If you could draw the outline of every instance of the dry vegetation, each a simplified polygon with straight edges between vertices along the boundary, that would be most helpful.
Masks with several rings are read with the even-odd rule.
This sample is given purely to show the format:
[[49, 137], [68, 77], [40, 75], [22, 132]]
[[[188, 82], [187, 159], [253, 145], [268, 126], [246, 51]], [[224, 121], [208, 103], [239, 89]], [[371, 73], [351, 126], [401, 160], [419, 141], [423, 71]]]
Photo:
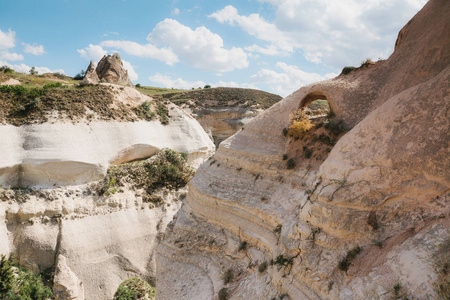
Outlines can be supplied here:
[[306, 167], [311, 167], [319, 164], [325, 160], [331, 150], [338, 140], [347, 130], [342, 121], [335, 118], [333, 114], [330, 110], [326, 101], [319, 100], [312, 103], [307, 107], [300, 109], [292, 113], [291, 116], [289, 127], [283, 129], [283, 135], [288, 138], [286, 152], [283, 156], [283, 160], [285, 160], [287, 169], [293, 169], [300, 164]]
[[219, 87], [217, 88], [210, 88], [187, 91], [183, 91], [174, 93], [168, 93], [160, 94], [159, 97], [169, 100], [175, 104], [180, 105], [186, 105], [190, 107], [202, 107], [206, 108], [211, 107], [249, 107], [254, 105], [262, 109], [266, 109], [281, 100], [281, 96], [258, 90], [251, 89]]
[[88, 121], [94, 119], [123, 121], [152, 120], [157, 118], [164, 124], [169, 123], [169, 111], [164, 103], [159, 100], [144, 103], [137, 107], [127, 106], [121, 102], [114, 101], [114, 93], [118, 93], [109, 85], [80, 85], [71, 79], [63, 81], [64, 75], [59, 74], [60, 78], [51, 74], [38, 75], [29, 75], [12, 72], [0, 72], [3, 77], [2, 81], [12, 78], [19, 80], [23, 85], [9, 86], [0, 86], [0, 123], [7, 123], [17, 126], [27, 124], [42, 123], [48, 121], [50, 115], [54, 116], [57, 111], [57, 117], [75, 121], [85, 117]]

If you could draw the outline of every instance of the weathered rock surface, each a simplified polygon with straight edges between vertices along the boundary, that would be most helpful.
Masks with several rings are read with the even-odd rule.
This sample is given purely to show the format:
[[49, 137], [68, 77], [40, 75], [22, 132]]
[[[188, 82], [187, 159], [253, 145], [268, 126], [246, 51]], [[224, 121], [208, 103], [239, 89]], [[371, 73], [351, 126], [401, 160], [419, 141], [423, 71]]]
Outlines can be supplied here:
[[95, 69], [95, 66], [93, 61], [90, 61], [90, 63], [85, 73], [85, 75], [82, 81], [83, 83], [90, 84], [98, 84], [100, 80]]
[[224, 140], [242, 129], [254, 118], [268, 108], [282, 99], [281, 96], [258, 90], [250, 89], [217, 87], [219, 88], [210, 88], [181, 92], [164, 94], [160, 96], [171, 101], [187, 111], [194, 116], [204, 129], [213, 138], [216, 148]]
[[[180, 206], [188, 189], [171, 190], [159, 187], [152, 196], [145, 191], [127, 185], [118, 187], [109, 195], [98, 193], [98, 180], [104, 178], [108, 167], [151, 157], [161, 149], [166, 148], [185, 153], [190, 164], [197, 167], [215, 151], [214, 144], [196, 120], [171, 103], [168, 107], [170, 118], [168, 125], [162, 125], [158, 120], [129, 122], [116, 120], [99, 120], [93, 112], [89, 120], [85, 117], [69, 120], [58, 114], [44, 123], [20, 126], [0, 125], [0, 136], [5, 138], [0, 149], [0, 254], [14, 254], [21, 264], [35, 272], [56, 268], [54, 291], [58, 300], [69, 299], [111, 299], [118, 286], [129, 277], [139, 276], [154, 284], [156, 271], [154, 251], [159, 237]], [[107, 84], [111, 86], [115, 96], [110, 106], [138, 107], [146, 102], [153, 106], [153, 99], [141, 94], [133, 88]]]
[[[0, 125], [0, 136], [7, 137], [0, 145], [0, 178], [0, 185], [7, 187], [51, 187], [55, 185], [72, 185], [84, 183], [102, 178], [110, 164], [114, 165], [152, 156], [162, 148], [170, 148], [176, 151], [187, 153], [189, 162], [196, 167], [214, 152], [214, 145], [196, 120], [172, 104], [170, 108], [171, 120], [168, 125], [163, 125], [158, 121], [121, 122], [105, 121], [80, 122], [75, 124], [58, 120], [48, 123], [20, 126]], [[135, 106], [146, 100], [152, 100], [131, 88], [125, 87], [116, 94], [116, 101]]]
[[53, 287], [53, 291], [57, 299], [64, 299], [85, 300], [84, 289], [83, 284], [78, 278], [70, 269], [67, 265], [66, 258], [62, 255], [58, 255], [57, 261], [55, 269], [55, 273]]
[[121, 85], [134, 86], [130, 80], [128, 74], [127, 70], [123, 69], [123, 64], [119, 55], [116, 53], [112, 55], [104, 55], [102, 59], [98, 63], [96, 69], [93, 61], [91, 61], [86, 71], [85, 76], [82, 81], [82, 83], [87, 84], [97, 84], [101, 82], [117, 84]]
[[99, 79], [106, 82], [111, 83], [126, 85], [133, 86], [129, 78], [127, 70], [123, 69], [123, 64], [119, 55], [116, 53], [112, 55], [105, 55], [98, 63], [96, 70]]
[[[439, 269], [446, 264], [442, 252], [450, 252], [450, 159], [449, 155], [450, 63], [450, 2], [443, 0], [431, 0], [400, 32], [395, 51], [388, 60], [375, 63], [330, 80], [303, 87], [269, 109], [248, 124], [244, 130], [221, 143], [214, 157], [200, 167], [191, 183], [187, 197], [157, 250], [157, 299], [214, 299], [223, 287], [228, 293], [228, 299], [269, 299], [286, 294], [292, 299], [438, 299]], [[351, 128], [322, 160], [305, 158], [302, 152], [294, 158], [298, 165], [292, 170], [288, 170], [282, 156], [302, 141], [284, 137], [282, 132], [290, 122], [290, 113], [316, 99], [327, 99], [334, 114]], [[233, 275], [227, 284], [223, 279], [229, 269]]]

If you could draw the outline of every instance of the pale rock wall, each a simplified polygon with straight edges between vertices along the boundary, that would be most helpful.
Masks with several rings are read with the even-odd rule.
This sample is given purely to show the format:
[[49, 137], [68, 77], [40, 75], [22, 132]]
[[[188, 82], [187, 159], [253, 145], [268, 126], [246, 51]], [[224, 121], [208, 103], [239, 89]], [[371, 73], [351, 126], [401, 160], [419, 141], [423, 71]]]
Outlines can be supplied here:
[[[269, 299], [286, 294], [291, 299], [395, 299], [395, 286], [399, 283], [398, 298], [419, 299], [437, 299], [435, 286], [437, 278], [436, 266], [441, 250], [450, 241], [450, 160], [449, 156], [450, 62], [450, 21], [450, 1], [432, 0], [405, 27], [401, 42], [388, 60], [364, 67], [347, 75], [301, 88], [257, 117], [242, 131], [223, 142], [214, 156], [200, 167], [190, 185], [187, 197], [157, 249], [157, 296], [158, 300], [175, 299], [217, 299], [220, 290], [225, 287], [229, 294], [228, 299]], [[299, 157], [296, 169], [288, 170], [282, 156], [289, 149], [291, 141], [283, 136], [282, 131], [289, 123], [289, 114], [300, 106], [303, 99], [312, 93], [320, 93], [326, 95], [332, 109], [351, 129], [337, 143], [324, 161], [318, 164]], [[361, 251], [350, 264], [348, 271], [340, 270], [339, 265], [350, 249], [360, 246]], [[233, 270], [234, 276], [230, 283], [225, 284], [223, 278], [228, 269]], [[262, 262], [269, 262], [267, 269], [260, 273], [258, 269]], [[239, 250], [243, 241], [248, 243], [245, 249]], [[370, 214], [375, 214], [375, 222], [370, 220]]]
[[111, 163], [116, 164], [152, 156], [159, 150], [163, 148], [170, 148], [176, 151], [187, 153], [189, 162], [195, 167], [214, 152], [214, 145], [197, 121], [180, 110], [172, 106], [171, 112], [172, 118], [169, 125], [162, 125], [159, 121], [121, 122], [96, 121], [89, 123], [79, 123], [75, 124], [60, 122], [21, 126], [4, 125], [0, 126], [0, 134], [4, 142], [0, 144], [0, 152], [4, 155], [0, 156], [0, 185], [4, 186], [21, 187], [35, 186], [48, 187], [55, 185], [69, 185], [80, 184], [102, 178], [105, 174], [107, 168]]
[[56, 265], [56, 273], [54, 290], [59, 299], [111, 299], [118, 286], [127, 278], [140, 276], [154, 284], [156, 271], [154, 251], [159, 237], [180, 206], [187, 189], [181, 189], [177, 191], [162, 190], [156, 193], [164, 199], [164, 205], [155, 207], [152, 203], [145, 203], [138, 192], [123, 188], [124, 192], [113, 194], [108, 197], [91, 194], [92, 184], [37, 190], [19, 204], [12, 190], [4, 190], [2, 201], [0, 207], [0, 236], [1, 240], [0, 247], [1, 254], [14, 253], [21, 264], [37, 273]]

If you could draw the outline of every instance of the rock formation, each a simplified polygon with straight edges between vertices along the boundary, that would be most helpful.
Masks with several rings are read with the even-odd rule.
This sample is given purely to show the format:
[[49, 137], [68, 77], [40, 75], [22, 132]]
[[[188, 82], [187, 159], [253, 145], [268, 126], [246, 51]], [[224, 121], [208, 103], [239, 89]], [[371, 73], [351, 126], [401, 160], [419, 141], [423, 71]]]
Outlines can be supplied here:
[[123, 64], [119, 55], [116, 53], [112, 55], [106, 55], [99, 61], [96, 69], [94, 71], [94, 63], [91, 61], [87, 69], [86, 74], [83, 80], [84, 83], [96, 84], [99, 82], [104, 82], [118, 84], [122, 85], [133, 86], [129, 78], [127, 70], [123, 69]]
[[[449, 295], [450, 205], [449, 111], [450, 107], [450, 2], [445, 0], [431, 0], [400, 32], [395, 51], [387, 60], [363, 66], [345, 75], [301, 88], [257, 117], [242, 131], [223, 142], [214, 156], [200, 167], [190, 185], [187, 197], [157, 249], [157, 299], [217, 299], [278, 299], [285, 295], [292, 299], [439, 299]], [[328, 121], [332, 124], [343, 124], [349, 130], [332, 146], [322, 127], [313, 129], [301, 139], [286, 137], [283, 133], [290, 123], [290, 114], [317, 99], [326, 99], [335, 116]], [[329, 154], [322, 149], [322, 144], [329, 148]], [[287, 169], [284, 157], [292, 164]]]
[[[11, 119], [3, 112], [0, 136], [5, 137], [0, 146], [0, 255], [14, 253], [20, 264], [36, 272], [56, 268], [53, 290], [58, 300], [69, 299], [111, 299], [118, 286], [129, 277], [140, 276], [154, 283], [156, 274], [154, 250], [159, 237], [178, 209], [187, 190], [183, 188], [160, 187], [151, 194], [141, 188], [128, 185], [115, 186], [117, 178], [104, 176], [108, 170], [118, 168], [132, 162], [149, 159], [164, 147], [185, 153], [188, 161], [194, 166], [198, 166], [214, 152], [215, 146], [197, 121], [173, 104], [160, 103], [132, 88], [111, 84], [104, 84], [95, 88], [75, 90], [61, 89], [65, 96], [71, 96], [77, 112], [79, 103], [86, 105], [79, 114], [68, 115], [61, 110], [46, 111], [40, 106], [27, 110], [27, 122], [9, 123]], [[89, 98], [102, 97], [100, 102], [108, 106], [90, 106], [88, 99], [75, 99], [81, 92], [88, 93]], [[169, 113], [169, 123], [163, 126], [154, 110], [156, 105]], [[150, 119], [138, 117], [132, 113], [149, 113]], [[50, 103], [52, 98], [45, 98]]]
[[161, 95], [164, 99], [168, 99], [193, 115], [202, 126], [207, 133], [211, 135], [216, 147], [224, 140], [242, 129], [254, 118], [268, 108], [282, 99], [280, 96], [259, 90], [238, 88], [233, 88], [220, 87], [216, 88], [212, 88], [165, 94]]
[[109, 83], [113, 83], [126, 85], [133, 86], [129, 78], [127, 70], [123, 69], [123, 64], [119, 55], [116, 53], [112, 55], [105, 55], [99, 62], [96, 69], [96, 73], [98, 74], [100, 80], [103, 80]]
[[98, 84], [100, 80], [95, 69], [95, 66], [93, 61], [90, 61], [90, 63], [85, 73], [85, 75], [82, 81], [83, 83], [90, 84]]

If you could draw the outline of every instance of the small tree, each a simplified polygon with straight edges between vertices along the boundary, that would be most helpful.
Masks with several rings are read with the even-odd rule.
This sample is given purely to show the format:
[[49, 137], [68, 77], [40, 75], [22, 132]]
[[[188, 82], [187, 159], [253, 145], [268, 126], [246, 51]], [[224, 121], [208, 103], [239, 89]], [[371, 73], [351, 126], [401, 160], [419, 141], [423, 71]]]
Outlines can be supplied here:
[[204, 87], [205, 89], [210, 88], [211, 88], [211, 85], [205, 85]]
[[32, 75], [37, 75], [38, 74], [38, 70], [37, 72], [34, 66], [30, 69], [29, 74]]
[[81, 70], [81, 72], [74, 76], [74, 80], [82, 80], [85, 76], [85, 71], [83, 70]]

